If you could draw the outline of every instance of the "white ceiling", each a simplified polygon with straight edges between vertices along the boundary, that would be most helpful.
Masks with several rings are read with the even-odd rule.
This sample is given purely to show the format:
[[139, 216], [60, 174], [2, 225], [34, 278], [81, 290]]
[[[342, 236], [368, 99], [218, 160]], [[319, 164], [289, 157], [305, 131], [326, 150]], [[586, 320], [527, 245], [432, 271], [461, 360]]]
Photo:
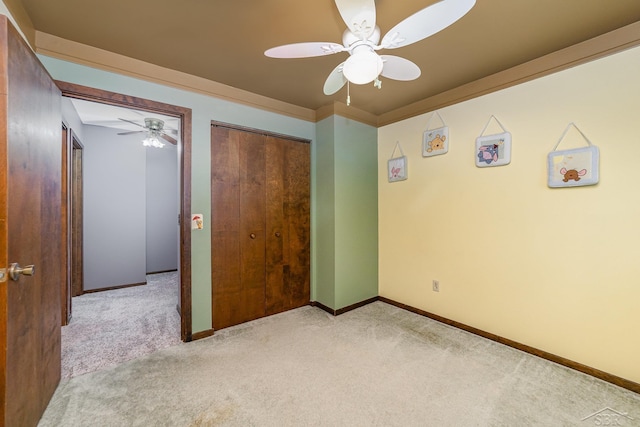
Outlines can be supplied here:
[[[178, 118], [167, 116], [157, 113], [152, 113], [83, 100], [75, 99], [70, 99], [81, 121], [85, 125], [90, 125], [106, 127], [126, 131], [142, 131], [144, 126], [144, 118], [155, 118], [165, 121], [164, 128], [179, 131], [180, 122]], [[120, 119], [129, 120], [141, 125], [137, 126]], [[179, 140], [179, 132], [177, 137], [173, 132], [168, 134]]]

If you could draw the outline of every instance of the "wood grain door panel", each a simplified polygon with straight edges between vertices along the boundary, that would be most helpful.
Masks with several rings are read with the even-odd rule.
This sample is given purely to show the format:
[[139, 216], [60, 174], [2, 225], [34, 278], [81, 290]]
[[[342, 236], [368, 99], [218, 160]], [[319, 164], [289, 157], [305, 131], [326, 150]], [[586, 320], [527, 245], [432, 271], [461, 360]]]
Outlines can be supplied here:
[[263, 137], [257, 134], [244, 132], [234, 131], [239, 136], [240, 144], [239, 148], [240, 200], [240, 229], [238, 237], [240, 244], [240, 279], [242, 291], [241, 306], [242, 319], [238, 323], [258, 318], [265, 315], [265, 305], [264, 289], [265, 273], [264, 269], [265, 261], [265, 218], [264, 214], [266, 198], [265, 189], [265, 149]]
[[[309, 259], [310, 153], [309, 144], [280, 137], [265, 135], [261, 132], [212, 125], [212, 305], [214, 330], [309, 304], [310, 268]], [[301, 196], [307, 200], [298, 200]]]
[[310, 154], [310, 145], [293, 141], [287, 141], [286, 161], [285, 166], [287, 170], [287, 189], [286, 216], [288, 227], [288, 271], [285, 277], [285, 282], [289, 305], [288, 309], [302, 306], [309, 303], [310, 297]]
[[285, 243], [288, 239], [288, 229], [285, 220], [285, 140], [268, 136], [266, 143], [266, 163], [268, 167], [266, 173], [266, 196], [267, 200], [266, 211], [266, 246], [265, 265], [266, 279], [265, 283], [266, 311], [268, 315], [286, 310], [284, 283], [285, 251], [289, 246]]
[[212, 127], [212, 172], [212, 211], [211, 226], [213, 232], [238, 232], [239, 228], [240, 209], [239, 174], [239, 135], [231, 134], [229, 129], [218, 127]]
[[264, 282], [265, 278], [264, 265], [264, 207], [265, 203], [264, 182], [265, 161], [264, 156], [264, 146], [261, 136], [221, 127], [212, 127], [212, 305], [214, 329], [219, 329], [264, 316]]
[[212, 127], [212, 134], [212, 166], [212, 215], [211, 219], [212, 235], [212, 305], [213, 327], [217, 329], [233, 323], [236, 318], [233, 301], [238, 298], [241, 290], [240, 285], [240, 246], [237, 238], [239, 231], [240, 198], [239, 185], [239, 142], [237, 138], [231, 138], [228, 128]]
[[[268, 160], [269, 176], [268, 200], [273, 200], [273, 206], [267, 212], [267, 219], [275, 233], [268, 234], [267, 257], [272, 263], [267, 262], [266, 268], [268, 273], [267, 288], [267, 314], [273, 314], [302, 306], [308, 304], [310, 299], [310, 146], [306, 143], [280, 138], [270, 137], [266, 143], [272, 159]], [[280, 237], [274, 235], [279, 227]]]
[[17, 281], [8, 280], [0, 284], [1, 317], [0, 332], [3, 342], [0, 346], [0, 360], [3, 369], [0, 376], [2, 425], [36, 426], [60, 380], [61, 354], [61, 284], [63, 280], [61, 218], [61, 178], [62, 172], [60, 92], [35, 56], [5, 17], [0, 17], [0, 41], [4, 55], [0, 57], [1, 114], [0, 169], [0, 267], [5, 268], [12, 262], [35, 265], [36, 275], [29, 277], [23, 276]]

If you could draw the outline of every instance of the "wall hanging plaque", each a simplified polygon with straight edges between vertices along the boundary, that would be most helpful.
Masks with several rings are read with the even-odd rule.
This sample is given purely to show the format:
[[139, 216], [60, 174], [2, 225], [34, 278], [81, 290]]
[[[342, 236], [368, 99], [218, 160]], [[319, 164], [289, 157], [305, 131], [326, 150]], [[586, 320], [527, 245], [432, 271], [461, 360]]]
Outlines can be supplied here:
[[[597, 146], [594, 146], [581, 130], [572, 122], [566, 128], [552, 151], [548, 155], [548, 186], [553, 188], [566, 187], [584, 186], [597, 184], [599, 180], [599, 150]], [[577, 130], [587, 143], [588, 147], [583, 147], [558, 151], [556, 150], [572, 126]]]
[[[427, 128], [423, 135], [423, 149], [422, 151], [423, 157], [429, 157], [444, 154], [448, 152], [449, 144], [449, 129], [440, 115], [437, 110], [430, 118], [427, 124]], [[435, 115], [437, 115], [443, 126], [434, 129], [430, 129], [430, 125], [432, 120]]]
[[[488, 167], [505, 165], [510, 163], [511, 157], [511, 135], [504, 127], [495, 116], [492, 115], [478, 138], [476, 138], [475, 162], [477, 167]], [[492, 118], [496, 121], [503, 131], [502, 133], [483, 136]]]
[[202, 230], [203, 228], [203, 215], [201, 214], [192, 214], [191, 223], [191, 229], [194, 230]]
[[[403, 152], [399, 142], [397, 142], [391, 157], [388, 161], [388, 181], [393, 182], [405, 180], [408, 178], [407, 171], [407, 159]], [[401, 156], [399, 157], [394, 157], [397, 148], [400, 150]]]

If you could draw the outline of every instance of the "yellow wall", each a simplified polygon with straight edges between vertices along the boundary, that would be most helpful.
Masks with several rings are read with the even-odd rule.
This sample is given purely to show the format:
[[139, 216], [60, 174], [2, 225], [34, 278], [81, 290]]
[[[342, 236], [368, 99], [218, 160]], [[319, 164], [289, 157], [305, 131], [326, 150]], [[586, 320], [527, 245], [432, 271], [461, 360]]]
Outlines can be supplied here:
[[[450, 130], [450, 146], [447, 155], [422, 158], [421, 141], [430, 113], [378, 129], [379, 215], [379, 289], [380, 295], [640, 383], [640, 175], [640, 47], [440, 110]], [[569, 122], [575, 122], [600, 150], [600, 184], [588, 187], [552, 189], [547, 187], [546, 158]], [[510, 165], [477, 169], [474, 160], [475, 140], [493, 113], [513, 136], [512, 160]], [[397, 140], [408, 157], [409, 180], [388, 184], [386, 166]], [[570, 131], [559, 149], [584, 145], [576, 130]], [[440, 280], [440, 293], [432, 292], [432, 279]], [[499, 133], [499, 127], [493, 121], [486, 133]], [[428, 73], [422, 77], [428, 85]]]

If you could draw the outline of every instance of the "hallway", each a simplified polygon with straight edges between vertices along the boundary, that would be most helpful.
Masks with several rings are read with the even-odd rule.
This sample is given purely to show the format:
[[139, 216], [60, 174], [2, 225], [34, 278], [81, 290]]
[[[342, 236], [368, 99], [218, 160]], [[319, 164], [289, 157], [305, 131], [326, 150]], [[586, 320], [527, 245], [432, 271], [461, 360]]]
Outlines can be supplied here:
[[180, 344], [180, 319], [176, 306], [179, 296], [179, 281], [177, 272], [147, 275], [147, 285], [86, 294], [73, 298], [73, 317], [69, 325], [62, 328], [62, 369], [61, 382], [80, 375], [114, 366], [164, 348]]

